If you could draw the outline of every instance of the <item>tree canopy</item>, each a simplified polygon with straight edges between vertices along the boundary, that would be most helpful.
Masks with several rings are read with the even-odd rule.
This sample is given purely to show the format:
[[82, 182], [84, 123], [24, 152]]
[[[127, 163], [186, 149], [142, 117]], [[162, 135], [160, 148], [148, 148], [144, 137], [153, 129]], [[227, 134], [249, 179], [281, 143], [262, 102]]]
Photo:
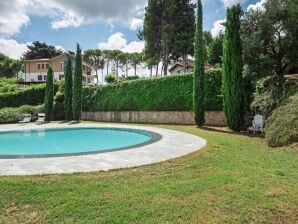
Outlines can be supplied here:
[[0, 52], [0, 77], [4, 77], [9, 78], [15, 77], [16, 74], [21, 70], [22, 66], [22, 61], [20, 60], [15, 60], [8, 57]]
[[23, 55], [26, 60], [41, 59], [52, 58], [57, 56], [64, 52], [58, 49], [57, 50], [55, 46], [49, 45], [44, 42], [42, 42], [36, 41], [31, 44], [26, 47], [28, 47], [28, 51], [25, 52], [24, 55]]

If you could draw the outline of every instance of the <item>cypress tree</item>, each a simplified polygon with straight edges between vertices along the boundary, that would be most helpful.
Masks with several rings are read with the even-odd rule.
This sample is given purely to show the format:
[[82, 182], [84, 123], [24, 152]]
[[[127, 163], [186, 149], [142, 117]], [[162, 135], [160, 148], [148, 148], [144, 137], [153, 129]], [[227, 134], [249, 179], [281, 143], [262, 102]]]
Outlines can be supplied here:
[[74, 120], [79, 121], [80, 121], [81, 116], [82, 100], [82, 61], [81, 50], [79, 44], [77, 44], [77, 49], [75, 61], [75, 71], [74, 76], [73, 95], [73, 116]]
[[195, 36], [195, 62], [193, 95], [194, 110], [195, 116], [195, 121], [198, 126], [202, 126], [205, 122], [205, 113], [204, 92], [204, 56], [203, 41], [202, 20], [202, 7], [201, 0], [198, 0], [197, 9], [196, 27]]
[[51, 66], [49, 66], [47, 73], [46, 83], [45, 94], [44, 105], [45, 103], [45, 116], [46, 114], [45, 120], [49, 122], [52, 120], [53, 116], [53, 104], [54, 90], [53, 75], [53, 71]]
[[72, 102], [72, 84], [73, 80], [72, 73], [72, 67], [71, 58], [68, 58], [65, 73], [65, 79], [64, 98], [64, 108], [66, 121], [71, 121], [73, 117]]
[[227, 9], [227, 17], [226, 28], [224, 37], [223, 52], [223, 86], [224, 108], [228, 126], [231, 129], [235, 131], [240, 131], [244, 123], [245, 106], [244, 89], [242, 71], [243, 71], [242, 52], [240, 34], [240, 19], [242, 12], [240, 5], [236, 5]]

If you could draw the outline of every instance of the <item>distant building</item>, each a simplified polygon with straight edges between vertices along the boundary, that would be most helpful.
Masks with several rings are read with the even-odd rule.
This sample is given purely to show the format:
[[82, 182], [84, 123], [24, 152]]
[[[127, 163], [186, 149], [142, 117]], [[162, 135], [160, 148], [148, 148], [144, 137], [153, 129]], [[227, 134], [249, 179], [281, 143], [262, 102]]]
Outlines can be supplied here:
[[[177, 60], [179, 61], [172, 61], [170, 67], [169, 72], [172, 74], [170, 75], [175, 75], [184, 74], [184, 64], [182, 60]], [[192, 59], [187, 59], [186, 62], [186, 73], [190, 73], [194, 71], [195, 61]], [[205, 70], [206, 70], [210, 69], [215, 67], [214, 66], [207, 64], [205, 64]]]
[[[169, 71], [171, 74], [172, 75], [176, 75], [185, 73], [184, 72], [184, 65], [183, 61], [179, 60], [177, 61], [172, 61], [170, 67]], [[193, 72], [194, 68], [194, 60], [190, 59], [187, 59], [186, 62], [186, 73], [190, 73]]]
[[[44, 83], [46, 80], [47, 70], [51, 64], [54, 74], [54, 80], [60, 80], [64, 79], [64, 70], [65, 62], [67, 61], [68, 57], [70, 57], [72, 61], [72, 67], [74, 70], [75, 64], [75, 54], [70, 52], [66, 52], [56, 57], [49, 59], [43, 59], [25, 60], [24, 63], [24, 71], [23, 78], [25, 83]], [[89, 64], [83, 61], [83, 69], [82, 67], [83, 73], [83, 84], [90, 85], [92, 85], [96, 83], [96, 76], [92, 74], [92, 66]]]

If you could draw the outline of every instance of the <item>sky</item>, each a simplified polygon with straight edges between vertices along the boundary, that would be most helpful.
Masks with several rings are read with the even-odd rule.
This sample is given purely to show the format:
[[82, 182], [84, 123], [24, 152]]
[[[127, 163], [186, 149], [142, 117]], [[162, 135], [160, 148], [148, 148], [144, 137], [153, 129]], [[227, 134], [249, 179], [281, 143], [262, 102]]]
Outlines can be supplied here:
[[[139, 40], [137, 36], [138, 30], [142, 27], [145, 8], [148, 0], [0, 0], [0, 51], [12, 58], [16, 59], [20, 58], [27, 49], [27, 45], [35, 41], [45, 42], [61, 49], [75, 51], [76, 42], [80, 44], [83, 50], [99, 48], [102, 49], [119, 49], [126, 52], [141, 52], [144, 47], [144, 43]], [[225, 18], [226, 8], [234, 4], [240, 3], [244, 9], [257, 7], [267, 0], [202, 0], [204, 16], [203, 25], [204, 30], [211, 31], [215, 37], [223, 28], [222, 23]]]

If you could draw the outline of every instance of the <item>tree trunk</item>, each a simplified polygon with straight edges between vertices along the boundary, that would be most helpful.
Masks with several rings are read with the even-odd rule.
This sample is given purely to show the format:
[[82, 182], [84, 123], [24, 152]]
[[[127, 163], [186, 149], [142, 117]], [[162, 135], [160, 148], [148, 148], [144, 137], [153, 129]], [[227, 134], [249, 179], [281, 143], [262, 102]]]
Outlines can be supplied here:
[[158, 75], [159, 63], [156, 65], [156, 77], [158, 77]]
[[137, 76], [137, 64], [135, 64], [134, 67], [135, 72], [135, 76]]
[[183, 64], [184, 70], [184, 74], [188, 73], [187, 72], [186, 64], [187, 56], [185, 53], [183, 56]]

